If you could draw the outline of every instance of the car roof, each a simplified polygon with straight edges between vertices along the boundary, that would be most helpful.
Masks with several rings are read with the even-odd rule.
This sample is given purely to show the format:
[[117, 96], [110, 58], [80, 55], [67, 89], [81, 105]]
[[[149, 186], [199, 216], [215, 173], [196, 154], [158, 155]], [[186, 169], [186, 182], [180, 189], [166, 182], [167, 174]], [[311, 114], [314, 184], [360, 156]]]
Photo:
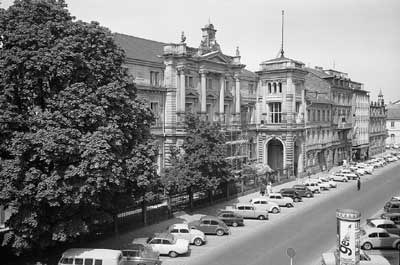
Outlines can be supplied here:
[[384, 219], [372, 219], [368, 221], [374, 224], [374, 225], [387, 224], [394, 224], [394, 222], [390, 220]]
[[391, 200], [386, 203], [396, 204], [400, 204], [400, 201], [395, 200]]
[[382, 215], [389, 217], [396, 216], [400, 216], [400, 213], [383, 213]]
[[71, 256], [79, 258], [85, 258], [94, 257], [108, 259], [118, 258], [121, 254], [122, 252], [119, 250], [103, 249], [83, 248], [71, 248], [73, 249], [69, 249], [64, 252], [63, 252], [62, 256], [67, 257], [71, 257]]
[[219, 220], [217, 221], [221, 220], [217, 218], [217, 217], [209, 215], [207, 215], [202, 217], [201, 216], [200, 220], [208, 219], [213, 220]]
[[298, 187], [302, 187], [306, 188], [306, 186], [301, 184], [300, 184], [293, 185], [293, 188]]
[[367, 226], [364, 230], [367, 234], [374, 233], [388, 233], [388, 231], [382, 228], [368, 227]]
[[153, 237], [157, 238], [166, 239], [170, 239], [170, 240], [174, 238], [172, 234], [164, 232], [160, 233], [154, 233], [154, 236]]
[[[250, 203], [238, 203], [237, 202], [236, 207], [243, 206], [248, 206], [252, 207], [254, 206]], [[256, 198], [251, 199], [253, 200]]]
[[188, 224], [184, 223], [178, 223], [174, 224], [170, 226], [171, 228], [180, 229], [188, 229]]
[[295, 191], [295, 189], [293, 188], [284, 188], [280, 189], [280, 191]]
[[272, 196], [270, 195], [279, 196], [283, 196], [279, 193], [271, 193], [268, 195]]

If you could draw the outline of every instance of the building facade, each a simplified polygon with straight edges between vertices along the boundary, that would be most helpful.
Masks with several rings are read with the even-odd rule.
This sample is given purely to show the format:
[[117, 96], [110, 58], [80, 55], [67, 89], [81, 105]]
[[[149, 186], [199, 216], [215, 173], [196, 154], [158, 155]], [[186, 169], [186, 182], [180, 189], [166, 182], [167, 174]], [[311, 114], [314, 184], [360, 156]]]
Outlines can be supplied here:
[[386, 127], [388, 135], [386, 139], [386, 143], [387, 147], [400, 146], [400, 100], [398, 100], [391, 103], [390, 102], [387, 106], [387, 116]]
[[[385, 142], [388, 135], [386, 127], [386, 118], [387, 113], [383, 98], [382, 92], [380, 92], [378, 96], [378, 101], [376, 102], [371, 101], [370, 106], [370, 112], [369, 135], [369, 155], [372, 156], [385, 152]], [[400, 127], [399, 130], [400, 132]]]
[[370, 101], [368, 92], [362, 89], [361, 88], [361, 84], [355, 83], [353, 81], [352, 85], [354, 85], [354, 90], [352, 102], [353, 127], [352, 132], [352, 161], [363, 161], [369, 157], [369, 146], [370, 118]]
[[159, 171], [168, 166], [168, 158], [171, 148], [181, 146], [185, 133], [183, 119], [188, 112], [194, 113], [212, 122], [219, 122], [227, 137], [227, 159], [238, 169], [246, 162], [261, 164], [287, 175], [303, 176], [309, 173], [328, 169], [347, 160], [351, 160], [353, 99], [354, 89], [362, 92], [362, 84], [350, 80], [346, 73], [333, 70], [313, 69], [305, 67], [303, 63], [284, 56], [283, 49], [279, 57], [261, 62], [259, 71], [254, 72], [248, 71], [242, 63], [239, 48], [235, 50], [234, 55], [228, 55], [222, 52], [216, 38], [216, 30], [210, 22], [202, 28], [202, 40], [197, 48], [189, 47], [183, 34], [179, 43], [163, 43], [115, 33], [115, 40], [125, 51], [127, 57], [125, 66], [134, 78], [139, 96], [147, 101], [156, 116], [156, 121], [151, 130], [159, 143]]

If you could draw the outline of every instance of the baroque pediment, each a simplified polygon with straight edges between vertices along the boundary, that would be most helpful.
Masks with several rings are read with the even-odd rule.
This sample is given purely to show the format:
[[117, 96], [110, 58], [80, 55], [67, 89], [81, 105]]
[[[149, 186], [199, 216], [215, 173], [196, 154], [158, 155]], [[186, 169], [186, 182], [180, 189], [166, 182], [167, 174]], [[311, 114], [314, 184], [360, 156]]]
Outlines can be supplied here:
[[213, 52], [206, 54], [203, 55], [202, 58], [213, 62], [226, 64], [231, 63], [231, 59], [225, 55], [218, 51], [217, 52]]

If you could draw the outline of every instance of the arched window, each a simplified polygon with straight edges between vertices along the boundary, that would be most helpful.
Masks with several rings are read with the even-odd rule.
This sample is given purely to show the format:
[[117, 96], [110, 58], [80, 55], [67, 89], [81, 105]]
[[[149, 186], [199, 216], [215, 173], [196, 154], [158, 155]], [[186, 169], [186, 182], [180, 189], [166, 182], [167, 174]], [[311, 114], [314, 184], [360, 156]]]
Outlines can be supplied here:
[[274, 93], [277, 93], [277, 87], [276, 83], [273, 83]]
[[272, 93], [271, 88], [271, 83], [268, 83], [268, 93], [271, 94]]
[[282, 93], [282, 83], [280, 82], [278, 83], [279, 89], [279, 93]]

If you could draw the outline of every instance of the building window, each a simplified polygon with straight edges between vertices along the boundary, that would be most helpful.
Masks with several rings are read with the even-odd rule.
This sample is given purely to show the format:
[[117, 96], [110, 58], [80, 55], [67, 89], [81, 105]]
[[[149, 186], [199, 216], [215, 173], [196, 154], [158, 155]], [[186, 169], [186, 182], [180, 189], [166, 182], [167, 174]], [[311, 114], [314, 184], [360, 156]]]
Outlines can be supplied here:
[[273, 83], [274, 93], [277, 93], [277, 87], [276, 83]]
[[268, 83], [268, 93], [271, 94], [272, 92], [271, 87], [271, 83]]
[[151, 102], [150, 105], [151, 110], [155, 116], [155, 124], [158, 125], [160, 116], [159, 113], [160, 115], [159, 110], [160, 112], [159, 107], [159, 103], [157, 102]]
[[193, 77], [189, 76], [185, 76], [185, 87], [188, 88], [194, 88]]
[[194, 113], [194, 109], [193, 104], [192, 102], [186, 102], [185, 105], [185, 111], [190, 113]]
[[273, 103], [269, 103], [269, 108], [271, 117], [270, 119], [271, 123], [281, 123], [282, 121], [281, 104], [280, 102], [277, 102]]
[[150, 71], [150, 84], [154, 86], [159, 86], [159, 72]]
[[254, 85], [251, 83], [250, 82], [248, 86], [249, 94], [252, 95], [254, 94]]
[[322, 121], [325, 122], [326, 120], [325, 114], [325, 110], [323, 110], [322, 113]]
[[312, 121], [314, 122], [316, 119], [315, 114], [315, 110], [312, 110]]
[[279, 89], [279, 93], [282, 93], [282, 83], [280, 82], [278, 83]]
[[309, 109], [308, 111], [307, 109], [307, 121], [310, 121], [311, 117], [310, 114], [311, 114]]
[[391, 121], [391, 128], [394, 128], [395, 126], [395, 122], [393, 121]]
[[211, 104], [207, 104], [206, 106], [207, 118], [208, 121], [212, 121], [213, 117], [212, 112], [212, 106]]
[[213, 86], [212, 82], [212, 79], [211, 78], [207, 78], [206, 83], [207, 90], [208, 89], [212, 89], [212, 84]]
[[320, 112], [320, 110], [318, 110], [317, 113], [317, 121], [321, 121]]

